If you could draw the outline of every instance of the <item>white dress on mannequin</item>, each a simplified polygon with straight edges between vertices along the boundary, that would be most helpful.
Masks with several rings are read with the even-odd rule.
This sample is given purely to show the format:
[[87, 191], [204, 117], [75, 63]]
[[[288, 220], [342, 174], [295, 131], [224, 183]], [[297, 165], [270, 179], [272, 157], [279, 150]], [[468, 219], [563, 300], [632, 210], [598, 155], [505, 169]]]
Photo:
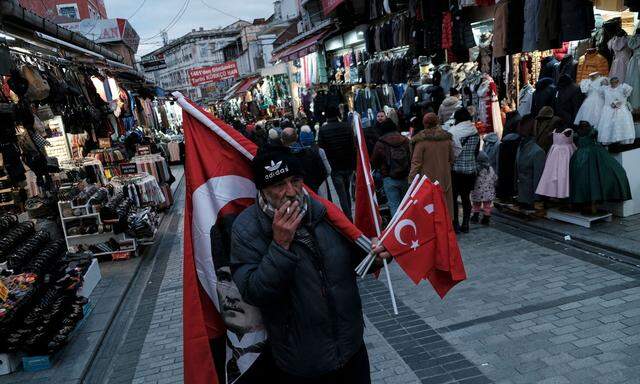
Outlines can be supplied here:
[[585, 79], [580, 82], [580, 86], [582, 93], [587, 95], [576, 116], [574, 124], [578, 125], [580, 121], [588, 121], [594, 128], [598, 129], [598, 126], [604, 104], [604, 95], [601, 91], [607, 80], [603, 75], [593, 80], [589, 78]]
[[605, 145], [615, 143], [628, 144], [632, 144], [636, 137], [634, 124], [632, 114], [628, 107], [627, 98], [632, 94], [632, 87], [626, 84], [620, 84], [614, 88], [610, 85], [602, 88], [605, 100], [598, 126], [598, 141]]

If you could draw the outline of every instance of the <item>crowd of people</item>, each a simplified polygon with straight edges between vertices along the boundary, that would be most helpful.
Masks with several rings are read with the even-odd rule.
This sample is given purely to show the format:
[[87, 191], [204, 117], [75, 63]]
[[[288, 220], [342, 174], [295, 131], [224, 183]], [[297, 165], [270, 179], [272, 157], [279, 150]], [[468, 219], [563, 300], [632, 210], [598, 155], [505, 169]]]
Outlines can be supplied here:
[[[497, 180], [495, 156], [491, 151], [491, 140], [497, 141], [496, 134], [484, 136], [484, 151], [480, 150], [482, 141], [474, 120], [473, 108], [463, 108], [459, 93], [452, 88], [440, 103], [417, 104], [412, 109], [411, 116], [404, 116], [402, 112], [388, 107], [376, 115], [375, 123], [363, 128], [364, 138], [374, 175], [377, 193], [387, 219], [395, 213], [413, 178], [417, 175], [425, 175], [440, 184], [446, 193], [447, 205], [456, 233], [469, 233], [471, 222], [489, 225]], [[309, 119], [303, 114], [295, 119], [290, 116], [246, 125], [234, 120], [232, 125], [261, 148], [286, 147], [298, 161], [304, 173], [304, 183], [321, 196], [339, 205], [348, 217], [352, 218], [353, 184], [357, 155], [357, 147], [352, 122], [353, 114], [345, 114], [342, 109], [330, 107], [325, 112], [322, 124]]]

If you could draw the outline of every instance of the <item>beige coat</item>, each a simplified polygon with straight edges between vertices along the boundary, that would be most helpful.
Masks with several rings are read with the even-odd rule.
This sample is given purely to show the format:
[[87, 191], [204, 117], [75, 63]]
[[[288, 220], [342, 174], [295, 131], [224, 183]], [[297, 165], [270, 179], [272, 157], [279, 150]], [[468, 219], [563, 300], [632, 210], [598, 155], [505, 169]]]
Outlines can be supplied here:
[[451, 176], [451, 169], [455, 159], [453, 149], [453, 139], [451, 134], [438, 127], [437, 129], [425, 129], [412, 138], [412, 160], [409, 181], [411, 182], [416, 175], [426, 175], [432, 181], [438, 181], [445, 192], [448, 210], [451, 217], [453, 210], [453, 196]]

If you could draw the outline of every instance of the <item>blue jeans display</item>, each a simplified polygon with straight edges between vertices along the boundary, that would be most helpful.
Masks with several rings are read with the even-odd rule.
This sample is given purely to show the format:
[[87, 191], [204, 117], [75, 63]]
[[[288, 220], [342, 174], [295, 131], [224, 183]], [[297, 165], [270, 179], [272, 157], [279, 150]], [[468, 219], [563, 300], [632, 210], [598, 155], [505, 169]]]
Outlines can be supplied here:
[[405, 179], [394, 179], [390, 177], [383, 178], [383, 187], [385, 194], [387, 198], [388, 204], [390, 211], [392, 217], [395, 214], [402, 200], [408, 189], [408, 181]]

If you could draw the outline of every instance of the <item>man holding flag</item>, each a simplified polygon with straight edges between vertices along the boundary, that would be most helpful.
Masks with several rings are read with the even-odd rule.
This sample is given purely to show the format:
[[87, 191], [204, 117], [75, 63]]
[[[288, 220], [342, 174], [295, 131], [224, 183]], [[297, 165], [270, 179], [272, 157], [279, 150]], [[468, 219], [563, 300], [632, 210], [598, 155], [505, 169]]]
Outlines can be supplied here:
[[[279, 383], [327, 383], [344, 384], [370, 383], [368, 355], [363, 341], [363, 314], [354, 268], [363, 259], [362, 251], [337, 231], [327, 220], [325, 206], [309, 195], [303, 188], [302, 169], [286, 148], [272, 148], [259, 153], [252, 162], [255, 183], [258, 190], [257, 203], [240, 214], [234, 224], [231, 237], [231, 262], [233, 277], [244, 299], [261, 310], [277, 371], [273, 379]], [[380, 260], [391, 256], [381, 247], [375, 247], [374, 252]]]

